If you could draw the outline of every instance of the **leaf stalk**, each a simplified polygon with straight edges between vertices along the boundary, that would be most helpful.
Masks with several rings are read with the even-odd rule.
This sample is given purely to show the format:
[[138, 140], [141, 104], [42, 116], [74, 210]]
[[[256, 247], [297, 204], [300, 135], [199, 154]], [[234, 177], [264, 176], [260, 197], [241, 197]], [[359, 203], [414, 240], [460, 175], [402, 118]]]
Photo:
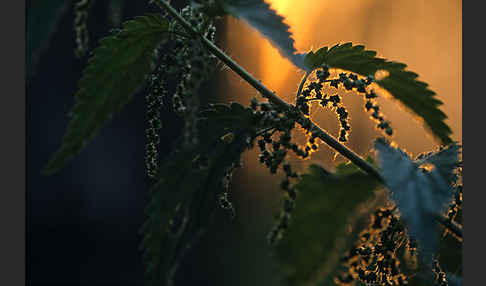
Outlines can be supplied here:
[[296, 97], [296, 101], [298, 99], [301, 94], [302, 90], [304, 85], [307, 80], [308, 76], [310, 75], [312, 71], [306, 71], [306, 72], [301, 81], [299, 85]]

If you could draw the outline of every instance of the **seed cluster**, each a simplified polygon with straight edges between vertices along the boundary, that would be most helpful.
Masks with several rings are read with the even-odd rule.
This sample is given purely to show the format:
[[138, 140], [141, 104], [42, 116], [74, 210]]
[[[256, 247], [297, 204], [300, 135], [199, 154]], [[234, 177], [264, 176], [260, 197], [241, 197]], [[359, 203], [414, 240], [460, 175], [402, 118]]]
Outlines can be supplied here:
[[452, 222], [456, 217], [459, 211], [462, 207], [463, 197], [463, 185], [457, 185], [455, 188], [454, 200], [452, 202], [449, 206], [447, 216], [449, 223], [453, 223]]
[[[198, 139], [197, 128], [197, 117], [199, 110], [199, 98], [196, 94], [204, 81], [208, 79], [214, 68], [211, 60], [215, 57], [205, 49], [199, 39], [192, 39], [181, 37], [177, 37], [175, 43], [175, 51], [173, 61], [177, 64], [176, 68], [179, 72], [179, 79], [173, 99], [173, 109], [185, 119], [184, 141], [186, 146], [192, 146], [196, 144]], [[206, 37], [212, 41], [214, 41], [215, 28], [212, 24], [211, 20], [200, 13], [194, 12], [191, 6], [187, 6], [181, 10], [181, 15]], [[183, 33], [182, 29], [174, 20], [171, 24], [171, 29], [179, 33]]]
[[[276, 174], [280, 167], [286, 177], [281, 182], [280, 187], [285, 193], [282, 209], [279, 216], [276, 224], [268, 235], [268, 241], [272, 244], [282, 237], [284, 231], [288, 228], [292, 212], [295, 207], [295, 200], [297, 195], [297, 191], [292, 183], [298, 176], [286, 158], [289, 152], [293, 152], [299, 157], [304, 159], [309, 157], [312, 152], [316, 151], [318, 147], [316, 141], [317, 133], [312, 131], [312, 124], [308, 118], [300, 118], [298, 108], [293, 108], [283, 111], [279, 109], [273, 104], [264, 102], [260, 103], [255, 99], [251, 102], [250, 107], [253, 111], [253, 119], [255, 123], [261, 131], [255, 137], [260, 152], [259, 157], [259, 161], [267, 167], [272, 174]], [[297, 122], [300, 123], [306, 132], [311, 135], [308, 142], [304, 148], [292, 142], [291, 131], [294, 129]]]
[[304, 115], [310, 116], [310, 102], [317, 101], [324, 108], [328, 108], [336, 113], [340, 123], [340, 127], [338, 140], [341, 142], [347, 142], [349, 133], [351, 129], [349, 122], [349, 114], [346, 109], [339, 94], [328, 95], [323, 93], [322, 89], [327, 83], [331, 87], [337, 89], [341, 86], [347, 90], [354, 90], [359, 93], [364, 95], [365, 101], [365, 108], [368, 112], [372, 112], [371, 117], [377, 124], [377, 128], [383, 130], [387, 135], [391, 136], [393, 132], [389, 122], [385, 120], [376, 102], [377, 94], [367, 87], [374, 82], [374, 77], [370, 75], [363, 79], [358, 78], [356, 74], [348, 73], [340, 73], [337, 78], [330, 79], [329, 66], [324, 65], [316, 71], [316, 76], [317, 80], [309, 82], [303, 89], [297, 100], [297, 105]]
[[325, 83], [329, 83], [337, 89], [340, 79], [334, 79], [332, 80], [328, 79], [330, 75], [328, 66], [323, 64], [322, 68], [316, 71], [316, 81], [312, 81], [303, 89], [301, 94], [297, 99], [297, 105], [304, 115], [309, 116], [310, 110], [309, 102], [318, 101], [323, 108], [328, 108], [335, 111], [338, 117], [340, 124], [339, 138], [337, 139], [341, 142], [346, 142], [348, 134], [351, 129], [348, 120], [348, 113], [343, 103], [341, 98], [338, 94], [330, 95], [321, 93]]
[[[336, 276], [334, 281], [339, 285], [351, 285], [356, 279], [366, 284], [383, 285], [407, 285], [407, 278], [400, 270], [400, 264], [396, 254], [397, 251], [406, 240], [405, 230], [403, 225], [393, 213], [393, 209], [387, 208], [383, 208], [375, 211], [372, 217], [369, 227], [361, 233], [359, 242], [355, 244], [341, 260], [347, 271]], [[414, 244], [414, 240], [410, 243]]]
[[75, 54], [78, 58], [83, 57], [87, 52], [89, 48], [88, 46], [89, 42], [89, 35], [87, 25], [88, 12], [94, 1], [95, 0], [80, 0], [75, 4], [74, 11], [75, 14], [74, 19], [75, 43], [76, 43]]
[[438, 261], [439, 260], [434, 260], [433, 263], [432, 270], [435, 275], [435, 281], [436, 285], [441, 286], [448, 286], [448, 282], [447, 280], [446, 273], [442, 270]]
[[[212, 70], [211, 61], [207, 60], [212, 57], [201, 45], [197, 40], [185, 38], [182, 27], [176, 21], [171, 20], [169, 29], [172, 33], [172, 53], [166, 53], [161, 57], [159, 66], [147, 79], [149, 92], [146, 98], [147, 104], [147, 117], [148, 125], [146, 131], [147, 141], [145, 159], [148, 176], [153, 178], [156, 174], [158, 165], [158, 158], [159, 132], [161, 127], [160, 114], [160, 108], [168, 92], [165, 85], [170, 79], [176, 79], [176, 90], [172, 97], [172, 106], [175, 112], [182, 116], [185, 120], [184, 139], [185, 146], [192, 146], [197, 143], [198, 138], [196, 122], [199, 109], [199, 100], [196, 93], [201, 85], [208, 77]], [[189, 5], [182, 10], [181, 14], [204, 34], [209, 39], [214, 40], [215, 29], [211, 22], [200, 13], [195, 13]]]
[[231, 218], [234, 218], [236, 214], [235, 211], [234, 207], [232, 203], [232, 199], [229, 187], [229, 185], [231, 181], [234, 169], [238, 166], [233, 165], [225, 171], [225, 174], [222, 179], [223, 192], [220, 194], [219, 199], [219, 204], [222, 209], [227, 210], [230, 214]]
[[[261, 130], [256, 136], [258, 148], [260, 148], [259, 161], [267, 167], [272, 174], [276, 174], [280, 167], [286, 177], [281, 181], [280, 187], [285, 193], [282, 209], [278, 217], [277, 222], [270, 232], [267, 238], [270, 244], [273, 244], [279, 240], [289, 225], [292, 211], [295, 207], [295, 200], [298, 192], [292, 182], [299, 176], [293, 169], [291, 164], [285, 159], [289, 152], [295, 153], [297, 157], [304, 159], [310, 158], [308, 157], [319, 148], [316, 140], [319, 136], [319, 131], [317, 127], [313, 125], [308, 117], [301, 117], [298, 107], [292, 107], [284, 111], [281, 110], [276, 106], [270, 103], [260, 103], [255, 99], [251, 102], [250, 107], [253, 111], [253, 119], [255, 124]], [[300, 146], [292, 141], [292, 136], [291, 132], [296, 125], [295, 123], [299, 123], [308, 136], [308, 140], [305, 146]]]
[[154, 178], [156, 175], [158, 167], [158, 146], [160, 142], [159, 132], [161, 128], [160, 109], [163, 99], [167, 94], [164, 84], [165, 84], [164, 69], [165, 65], [161, 65], [153, 74], [149, 76], [148, 81], [149, 92], [146, 97], [147, 108], [147, 112], [146, 114], [147, 118], [146, 139], [147, 141], [146, 146], [145, 161], [148, 177]]

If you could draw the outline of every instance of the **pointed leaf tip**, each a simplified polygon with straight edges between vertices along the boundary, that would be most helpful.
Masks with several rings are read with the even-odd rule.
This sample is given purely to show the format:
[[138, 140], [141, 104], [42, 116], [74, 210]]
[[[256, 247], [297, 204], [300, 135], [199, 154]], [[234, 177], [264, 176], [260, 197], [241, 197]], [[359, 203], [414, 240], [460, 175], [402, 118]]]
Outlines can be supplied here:
[[52, 174], [62, 167], [88, 143], [96, 134], [104, 123], [112, 117], [113, 113], [119, 112], [130, 100], [132, 94], [140, 84], [144, 82], [146, 74], [150, 72], [156, 49], [168, 36], [168, 21], [157, 13], [144, 16], [139, 16], [124, 23], [122, 31], [100, 40], [100, 45], [94, 50], [94, 54], [88, 63], [79, 82], [79, 88], [75, 96], [77, 102], [71, 112], [72, 116], [61, 147], [53, 156], [43, 171], [44, 174]]
[[284, 22], [285, 18], [272, 9], [269, 4], [262, 0], [236, 0], [232, 1], [224, 1], [224, 9], [236, 18], [240, 18], [246, 21], [249, 25], [257, 30], [270, 41], [272, 45], [278, 49], [281, 55], [291, 61], [298, 68], [306, 70], [308, 68], [304, 63], [305, 54], [298, 52], [295, 47], [295, 41], [290, 31], [290, 27]]
[[384, 70], [389, 74], [383, 78], [376, 81], [379, 86], [386, 90], [396, 99], [407, 108], [423, 119], [426, 126], [436, 138], [438, 138], [442, 144], [448, 144], [452, 143], [451, 135], [452, 131], [445, 121], [447, 117], [438, 107], [443, 103], [435, 97], [436, 93], [429, 89], [426, 83], [417, 80], [418, 74], [405, 70], [407, 66], [402, 63], [390, 61], [385, 59], [376, 57], [376, 51], [365, 50], [363, 45], [352, 45], [352, 43], [346, 43], [344, 44], [338, 44], [330, 48], [324, 47], [314, 52], [311, 51], [305, 55], [304, 64], [310, 69], [315, 69], [325, 64], [333, 68], [337, 68], [353, 72], [363, 76], [374, 75], [377, 71]]

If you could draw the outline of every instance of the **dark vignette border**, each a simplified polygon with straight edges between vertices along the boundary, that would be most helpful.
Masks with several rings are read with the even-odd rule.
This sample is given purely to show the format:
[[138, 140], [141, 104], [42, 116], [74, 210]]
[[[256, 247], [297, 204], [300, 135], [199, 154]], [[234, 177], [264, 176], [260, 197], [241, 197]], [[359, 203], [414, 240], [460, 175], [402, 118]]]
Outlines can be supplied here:
[[2, 68], [2, 99], [0, 117], [1, 142], [0, 155], [2, 165], [0, 199], [0, 211], [1, 239], [0, 256], [2, 260], [0, 271], [0, 285], [25, 285], [25, 279], [25, 157], [25, 34], [25, 1], [1, 1], [0, 31], [2, 38], [0, 49]]
[[484, 141], [482, 137], [484, 120], [480, 117], [484, 114], [484, 95], [483, 80], [480, 75], [484, 65], [484, 58], [480, 55], [485, 52], [482, 42], [480, 19], [484, 19], [483, 10], [479, 6], [480, 2], [466, 0], [467, 4], [463, 8], [463, 131], [463, 137], [468, 137], [463, 142], [465, 151], [462, 157], [465, 163], [464, 182], [466, 189], [464, 197], [463, 225], [464, 229], [463, 260], [463, 285], [484, 285], [484, 233], [484, 204], [486, 202], [484, 186], [484, 162]]

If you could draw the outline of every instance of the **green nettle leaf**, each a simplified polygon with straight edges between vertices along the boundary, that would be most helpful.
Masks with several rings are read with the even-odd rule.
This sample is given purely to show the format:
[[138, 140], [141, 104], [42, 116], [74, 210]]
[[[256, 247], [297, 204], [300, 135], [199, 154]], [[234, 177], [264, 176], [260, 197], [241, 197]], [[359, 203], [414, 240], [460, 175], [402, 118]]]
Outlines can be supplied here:
[[372, 177], [364, 173], [351, 164], [340, 164], [335, 173], [330, 173], [318, 165], [311, 165], [308, 173], [302, 175], [296, 187], [299, 191], [296, 201], [296, 207], [293, 212], [290, 225], [286, 233], [276, 247], [276, 254], [286, 273], [288, 285], [299, 285], [332, 279], [334, 268], [326, 274], [321, 273], [323, 266], [328, 265], [334, 267], [338, 264], [340, 255], [348, 245], [344, 244], [340, 249], [336, 249], [336, 245], [346, 240], [349, 244], [353, 242], [348, 231], [348, 224], [355, 214], [359, 206], [373, 197], [374, 192], [379, 183]]
[[[143, 246], [145, 250], [145, 261], [147, 265], [146, 278], [148, 285], [170, 285], [179, 263], [185, 253], [198, 239], [210, 223], [212, 215], [218, 204], [217, 196], [224, 191], [223, 180], [227, 171], [240, 162], [240, 156], [247, 147], [249, 135], [253, 133], [252, 128], [247, 123], [252, 112], [235, 103], [230, 106], [222, 105], [216, 105], [210, 110], [203, 112], [203, 118], [198, 122], [200, 133], [199, 144], [191, 149], [177, 150], [168, 157], [160, 168], [158, 181], [152, 190], [152, 199], [147, 208], [148, 217], [143, 227], [144, 235]], [[229, 133], [233, 134], [230, 141], [222, 139]], [[180, 209], [184, 210], [181, 215], [176, 212]]]
[[271, 8], [269, 4], [262, 0], [223, 0], [218, 4], [223, 8], [218, 10], [223, 10], [230, 14], [236, 18], [240, 18], [246, 21], [251, 26], [257, 30], [271, 42], [273, 46], [277, 48], [282, 56], [290, 60], [293, 64], [302, 69], [305, 69], [304, 60], [305, 54], [298, 53], [295, 47], [295, 41], [292, 36], [292, 33], [289, 31], [290, 27], [284, 22], [284, 18]]
[[391, 193], [391, 197], [395, 202], [400, 212], [402, 218], [406, 224], [410, 235], [418, 241], [419, 253], [426, 262], [430, 262], [438, 246], [438, 225], [435, 217], [444, 213], [453, 197], [452, 186], [455, 180], [454, 171], [458, 165], [459, 146], [454, 143], [436, 153], [429, 154], [415, 161], [411, 160], [407, 154], [398, 148], [391, 147], [385, 140], [377, 140], [374, 147], [378, 152], [379, 161], [382, 169], [381, 173], [387, 186]]
[[361, 45], [352, 45], [352, 43], [347, 43], [343, 44], [338, 44], [330, 48], [324, 47], [314, 52], [309, 52], [305, 57], [305, 65], [309, 68], [314, 69], [324, 64], [334, 68], [344, 69], [365, 76], [372, 75], [381, 70], [389, 72], [387, 76], [375, 82], [381, 87], [391, 93], [391, 95], [424, 120], [426, 125], [437, 138], [444, 144], [450, 144], [452, 141], [450, 137], [451, 131], [449, 127], [444, 121], [447, 117], [438, 107], [443, 103], [435, 97], [435, 92], [429, 89], [426, 83], [416, 80], [418, 76], [416, 73], [404, 70], [407, 66], [402, 63], [390, 61], [385, 59], [376, 57], [376, 51], [367, 50]]
[[254, 124], [252, 120], [253, 116], [252, 111], [249, 109], [244, 107], [240, 104], [232, 102], [229, 106], [224, 104], [215, 104], [211, 105], [211, 109], [201, 112], [202, 116], [212, 123], [211, 129], [219, 132], [222, 130], [228, 130], [251, 129]]
[[50, 161], [44, 171], [46, 173], [51, 173], [63, 167], [65, 163], [81, 150], [86, 144], [97, 132], [105, 121], [111, 118], [114, 112], [118, 112], [129, 102], [133, 93], [144, 81], [147, 74], [151, 71], [156, 49], [168, 36], [168, 22], [161, 15], [155, 14], [140, 16], [123, 24], [123, 28], [119, 33], [109, 36], [101, 40], [99, 47], [94, 50], [94, 55], [90, 60], [79, 82], [79, 88], [75, 96], [76, 104], [71, 113], [71, 119], [61, 147]]

